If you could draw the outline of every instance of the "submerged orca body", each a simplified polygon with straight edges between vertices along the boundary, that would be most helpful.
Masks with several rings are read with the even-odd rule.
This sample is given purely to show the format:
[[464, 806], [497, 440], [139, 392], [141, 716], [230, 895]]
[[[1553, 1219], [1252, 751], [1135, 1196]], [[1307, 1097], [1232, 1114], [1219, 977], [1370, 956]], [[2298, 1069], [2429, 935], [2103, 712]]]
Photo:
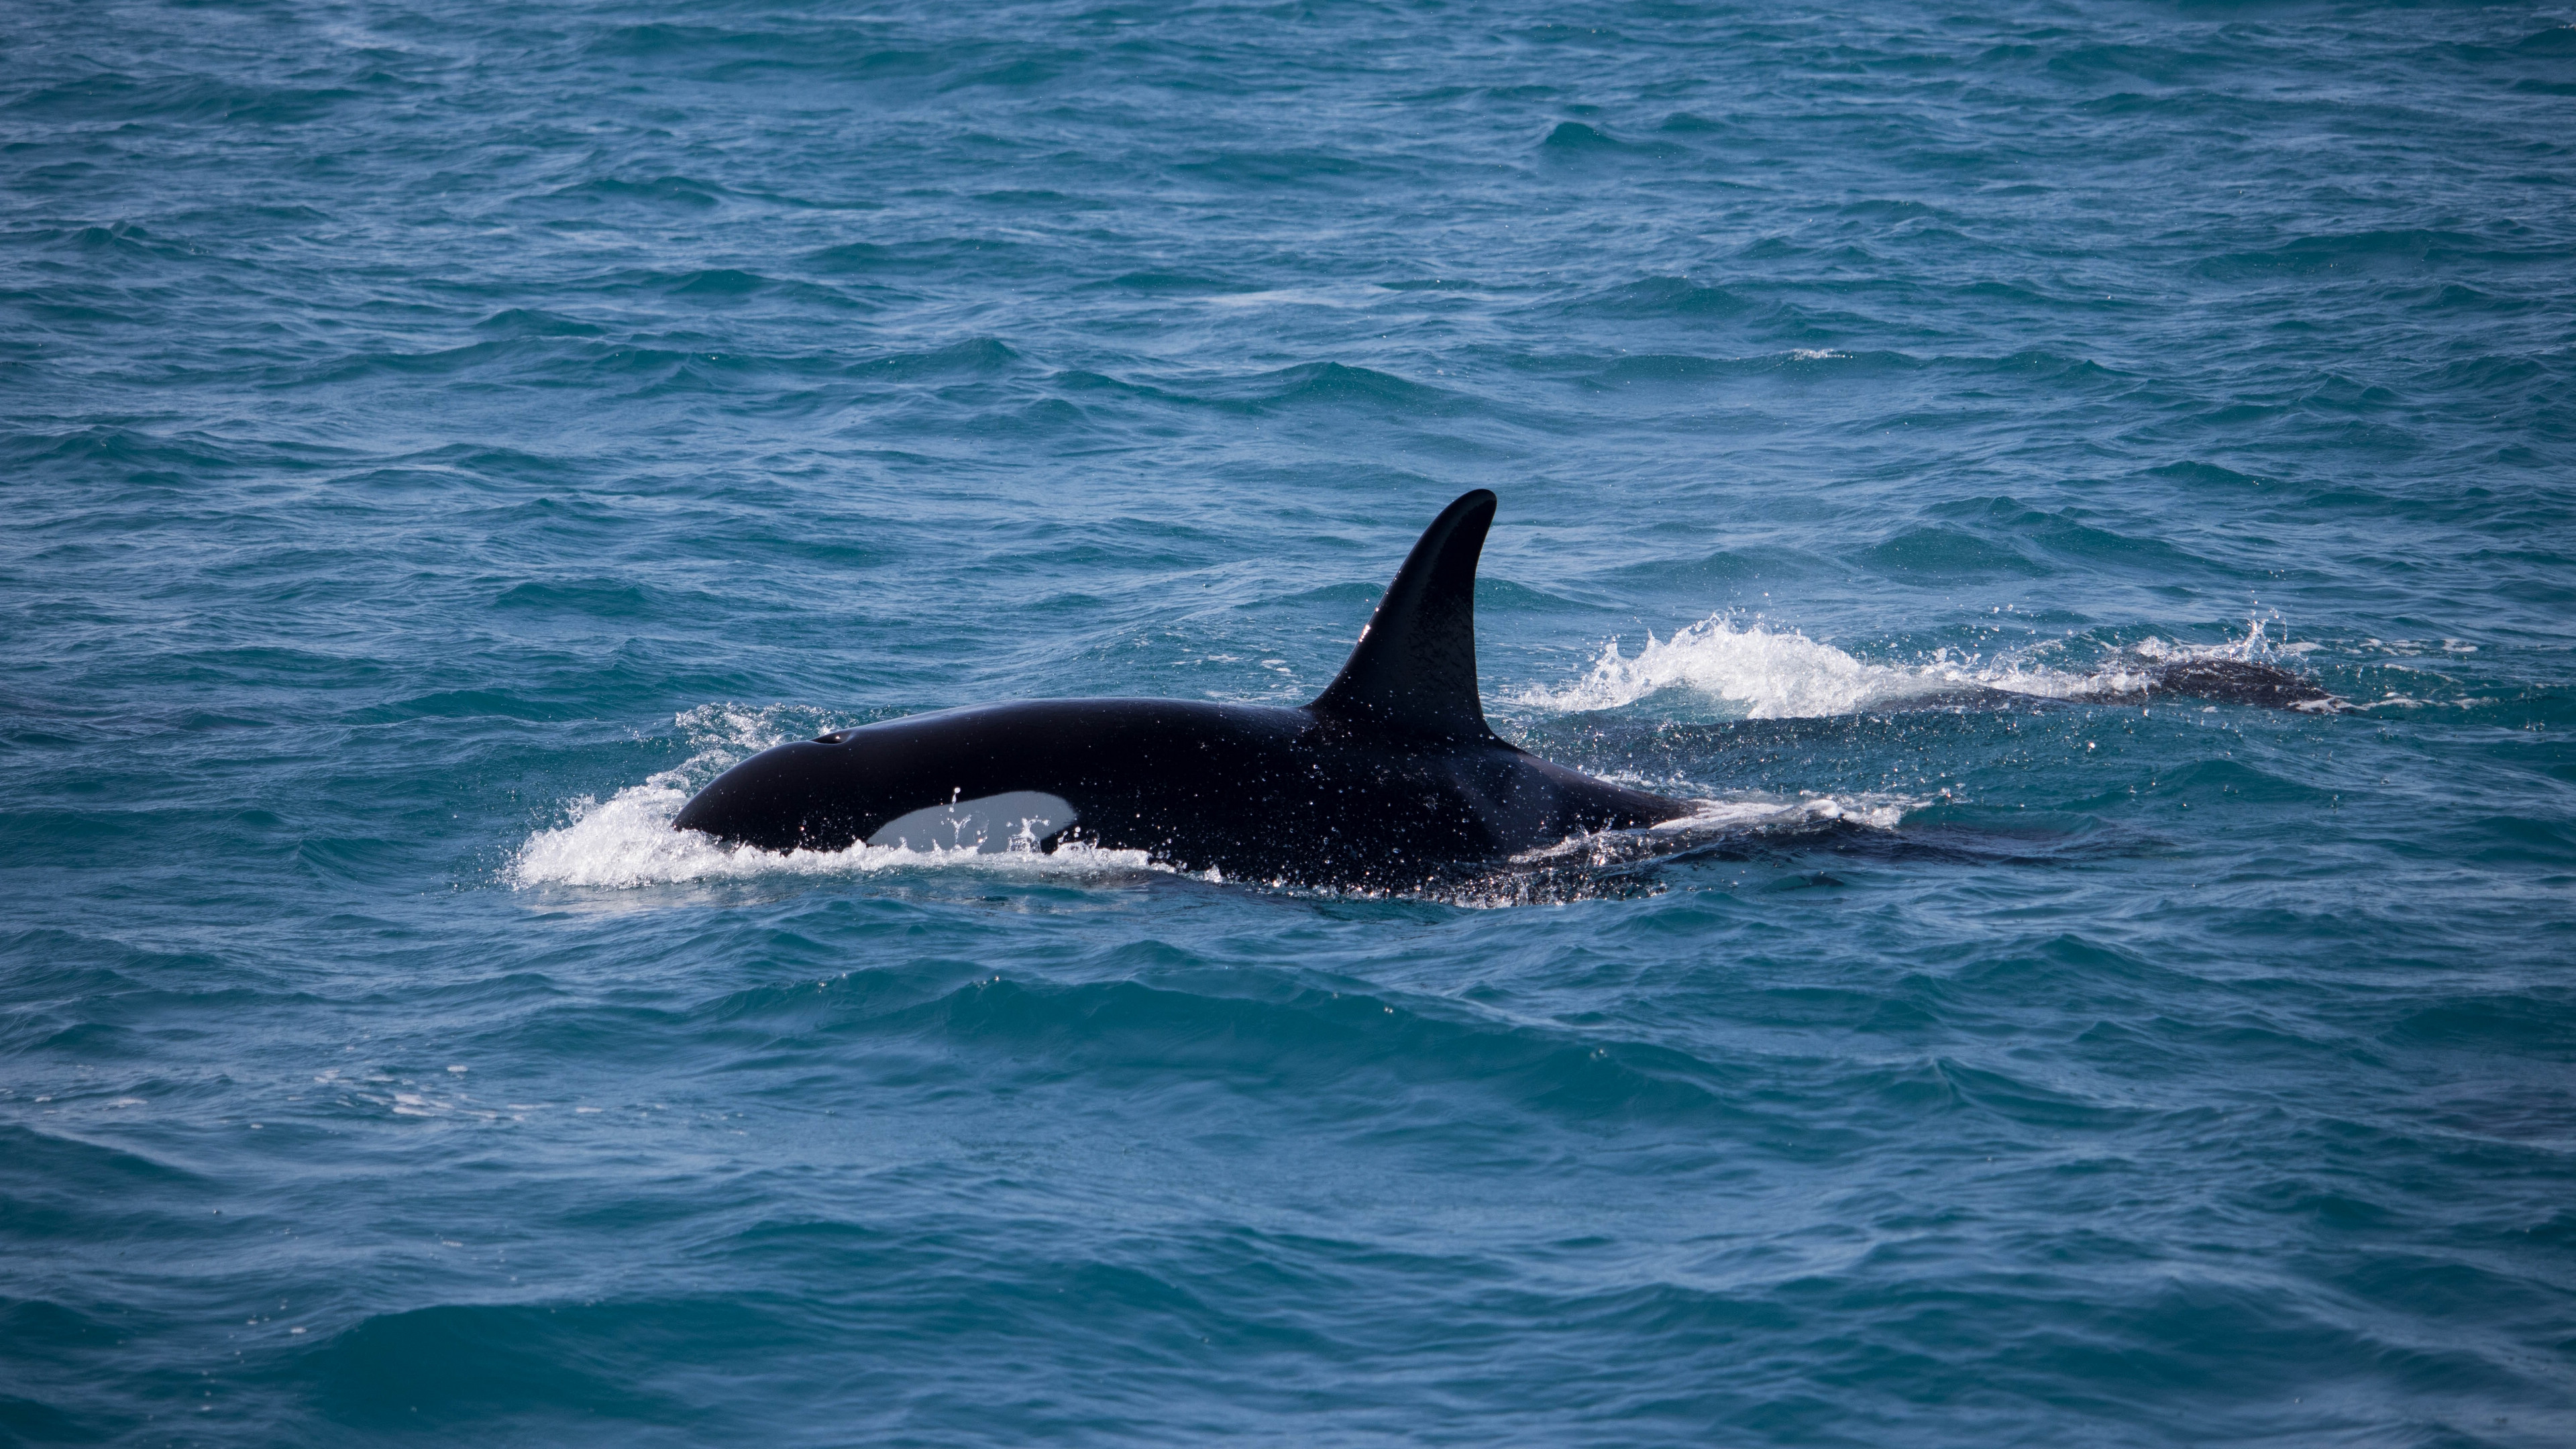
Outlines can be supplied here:
[[2147, 671], [2147, 695], [2198, 698], [2270, 708], [2331, 712], [2341, 702], [2311, 679], [2274, 666], [2250, 660], [2219, 658], [2198, 658], [2151, 664]]
[[1141, 852], [1181, 869], [1301, 883], [1387, 888], [1419, 884], [1592, 832], [1643, 827], [1692, 814], [1678, 799], [1610, 784], [1536, 758], [1495, 736], [1480, 709], [1474, 646], [1472, 585], [1497, 498], [1480, 488], [1449, 504], [1415, 544], [1338, 677], [1308, 706], [1263, 708], [1146, 698], [1034, 701], [944, 711], [843, 730], [764, 751], [717, 778], [682, 808], [673, 825], [770, 850], [842, 850], [854, 843], [968, 850], [1050, 849], [1070, 841]]

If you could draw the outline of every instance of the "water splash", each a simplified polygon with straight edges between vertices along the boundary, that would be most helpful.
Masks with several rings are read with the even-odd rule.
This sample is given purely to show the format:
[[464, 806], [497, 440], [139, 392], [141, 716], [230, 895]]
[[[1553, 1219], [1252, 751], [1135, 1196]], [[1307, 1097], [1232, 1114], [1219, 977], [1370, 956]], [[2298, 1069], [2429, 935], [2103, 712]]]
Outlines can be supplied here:
[[1746, 625], [1715, 615], [1660, 641], [1652, 633], [1635, 656], [1623, 656], [1615, 638], [1607, 642], [1584, 677], [1561, 689], [1531, 688], [1518, 697], [1520, 703], [1564, 713], [1617, 709], [1666, 690], [1685, 689], [1734, 705], [1748, 718], [1804, 717], [1848, 713], [1882, 700], [1922, 692], [1914, 672], [1868, 663], [1795, 631], [1775, 632], [1759, 623]]
[[1867, 661], [1803, 633], [1717, 614], [1661, 639], [1651, 633], [1635, 655], [1622, 654], [1617, 638], [1607, 642], [1581, 678], [1559, 688], [1533, 686], [1517, 696], [1517, 703], [1557, 713], [1615, 710], [1668, 691], [1686, 691], [1717, 703], [1732, 717], [1755, 719], [1815, 718], [1988, 691], [2034, 698], [2101, 701], [2146, 697], [2162, 667], [2195, 660], [2262, 662], [2306, 650], [2272, 642], [2264, 618], [2249, 619], [2246, 635], [2215, 645], [2188, 645], [2151, 637], [2114, 656], [2078, 668], [2051, 664], [2042, 656], [2065, 643], [2051, 640], [2031, 648], [1984, 658], [1944, 648], [1917, 664]]

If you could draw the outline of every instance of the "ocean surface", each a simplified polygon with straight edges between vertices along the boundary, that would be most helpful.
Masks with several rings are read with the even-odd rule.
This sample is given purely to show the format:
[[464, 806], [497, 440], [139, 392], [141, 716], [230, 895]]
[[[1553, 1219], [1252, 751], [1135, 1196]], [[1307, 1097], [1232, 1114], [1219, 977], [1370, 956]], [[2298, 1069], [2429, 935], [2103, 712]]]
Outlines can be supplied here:
[[[21, 3], [0, 31], [0, 1444], [2565, 1446], [2576, 1422], [2576, 6], [1464, 4]], [[1502, 496], [1477, 598], [1485, 706], [1504, 735], [1563, 764], [1708, 801], [1736, 825], [1678, 855], [1520, 870], [1427, 897], [1212, 883], [1127, 855], [740, 854], [666, 828], [687, 793], [765, 744], [956, 704], [1090, 693], [1297, 704], [1330, 678], [1417, 529], [1476, 486]], [[2146, 697], [2142, 669], [2203, 655], [2268, 661], [2337, 695], [2317, 711]]]

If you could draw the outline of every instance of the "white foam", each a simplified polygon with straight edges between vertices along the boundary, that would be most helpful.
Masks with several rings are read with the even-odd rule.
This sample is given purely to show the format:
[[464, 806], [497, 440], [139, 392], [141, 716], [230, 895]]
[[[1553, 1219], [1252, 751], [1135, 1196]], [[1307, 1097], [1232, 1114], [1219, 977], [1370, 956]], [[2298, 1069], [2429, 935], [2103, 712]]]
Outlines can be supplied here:
[[1740, 706], [1745, 718], [1787, 718], [1849, 713], [1879, 699], [1922, 693], [1914, 672], [1865, 662], [1795, 631], [1775, 632], [1758, 623], [1742, 626], [1724, 616], [1713, 616], [1660, 641], [1650, 633], [1636, 656], [1622, 656], [1616, 638], [1608, 642], [1583, 678], [1558, 691], [1535, 687], [1520, 695], [1520, 703], [1568, 712], [1616, 709], [1666, 689], [1686, 689]]
[[1718, 615], [1688, 626], [1665, 640], [1651, 634], [1636, 655], [1622, 655], [1617, 638], [1608, 642], [1582, 677], [1561, 688], [1531, 687], [1517, 697], [1525, 705], [1561, 713], [1617, 709], [1667, 690], [1686, 690], [1723, 704], [1736, 718], [1808, 718], [1846, 714], [1960, 690], [1992, 690], [2040, 698], [2096, 700], [2146, 694], [2151, 676], [2142, 665], [2213, 659], [2255, 660], [2275, 653], [2262, 620], [2250, 620], [2246, 636], [2217, 645], [2185, 645], [2150, 637], [2132, 649], [2133, 658], [2113, 658], [2087, 670], [2052, 667], [2033, 657], [2047, 648], [1983, 659], [1942, 650], [1919, 664], [1868, 662], [1793, 629], [1783, 630]]

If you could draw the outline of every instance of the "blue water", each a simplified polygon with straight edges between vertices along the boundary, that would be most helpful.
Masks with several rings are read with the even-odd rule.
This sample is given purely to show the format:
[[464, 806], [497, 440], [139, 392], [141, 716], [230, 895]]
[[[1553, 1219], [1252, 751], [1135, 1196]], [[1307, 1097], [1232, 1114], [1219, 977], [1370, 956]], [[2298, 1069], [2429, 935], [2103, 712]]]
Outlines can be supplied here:
[[[0, 29], [0, 900], [0, 1442], [129, 1444], [2566, 1445], [2576, 1434], [2576, 12], [2565, 5], [1902, 5], [646, 6], [424, 3], [13, 5]], [[1734, 825], [1680, 858], [1543, 867], [1440, 898], [1377, 898], [1188, 879], [1141, 857], [740, 856], [662, 828], [688, 790], [770, 741], [959, 703], [1085, 693], [1297, 703], [1328, 679], [1417, 528], [1469, 486], [1502, 495], [1478, 600], [1486, 707], [1504, 734], [1567, 764], [1707, 800]], [[2344, 703], [2303, 713], [2136, 694], [2141, 659], [2253, 657], [2314, 677]]]

